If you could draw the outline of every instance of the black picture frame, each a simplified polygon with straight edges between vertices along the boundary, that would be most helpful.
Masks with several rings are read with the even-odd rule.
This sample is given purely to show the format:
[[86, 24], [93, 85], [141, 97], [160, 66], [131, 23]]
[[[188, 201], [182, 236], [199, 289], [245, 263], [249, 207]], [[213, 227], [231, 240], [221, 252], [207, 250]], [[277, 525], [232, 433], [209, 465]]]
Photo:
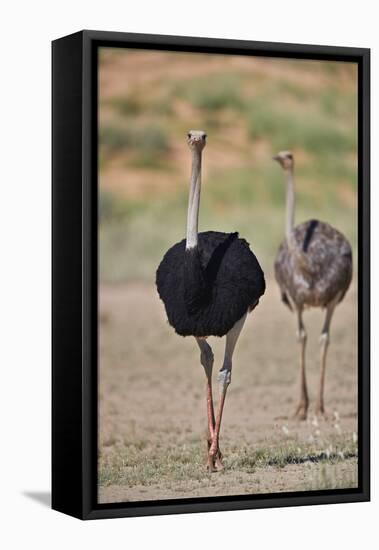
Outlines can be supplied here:
[[[88, 519], [305, 505], [366, 501], [370, 499], [370, 50], [361, 48], [277, 43], [109, 32], [84, 30], [52, 42], [52, 130], [53, 184], [52, 207], [53, 212], [52, 367], [52, 508], [81, 519]], [[358, 238], [358, 299], [359, 338], [358, 349], [359, 364], [358, 387], [358, 445], [359, 449], [358, 488], [291, 493], [182, 499], [112, 504], [97, 504], [97, 200], [97, 53], [100, 46], [122, 47], [187, 52], [198, 52], [357, 62], [359, 89], [358, 156]]]

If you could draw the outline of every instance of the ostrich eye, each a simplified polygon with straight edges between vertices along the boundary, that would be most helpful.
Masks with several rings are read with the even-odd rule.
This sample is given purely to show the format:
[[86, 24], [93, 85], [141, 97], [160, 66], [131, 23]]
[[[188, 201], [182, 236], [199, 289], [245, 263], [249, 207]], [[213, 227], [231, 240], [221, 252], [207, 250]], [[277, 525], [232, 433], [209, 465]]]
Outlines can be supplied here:
[[203, 137], [204, 139], [207, 138], [207, 134], [204, 134]]
[[188, 133], [187, 136], [189, 138], [191, 138], [191, 133]]

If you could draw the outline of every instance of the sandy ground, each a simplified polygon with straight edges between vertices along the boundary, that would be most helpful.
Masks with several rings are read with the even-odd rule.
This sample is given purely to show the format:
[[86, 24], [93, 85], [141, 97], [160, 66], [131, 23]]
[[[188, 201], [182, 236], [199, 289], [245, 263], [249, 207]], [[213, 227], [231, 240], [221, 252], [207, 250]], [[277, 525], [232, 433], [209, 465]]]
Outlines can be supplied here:
[[[232, 380], [227, 397], [220, 442], [226, 468], [223, 473], [208, 474], [205, 469], [206, 452], [205, 437], [206, 418], [204, 373], [199, 361], [198, 348], [193, 338], [182, 338], [176, 335], [166, 321], [164, 310], [153, 285], [134, 284], [100, 287], [99, 438], [99, 502], [115, 502], [159, 499], [352, 487], [357, 485], [357, 355], [356, 289], [352, 286], [333, 318], [328, 362], [325, 400], [329, 418], [325, 420], [314, 418], [314, 404], [319, 374], [319, 337], [324, 313], [314, 309], [306, 313], [305, 322], [308, 330], [307, 369], [311, 405], [308, 421], [302, 422], [291, 419], [298, 397], [298, 346], [295, 336], [295, 317], [279, 302], [279, 294], [274, 281], [269, 280], [266, 293], [258, 307], [248, 318], [235, 352]], [[222, 363], [224, 339], [211, 338], [209, 342], [215, 353], [215, 376]]]

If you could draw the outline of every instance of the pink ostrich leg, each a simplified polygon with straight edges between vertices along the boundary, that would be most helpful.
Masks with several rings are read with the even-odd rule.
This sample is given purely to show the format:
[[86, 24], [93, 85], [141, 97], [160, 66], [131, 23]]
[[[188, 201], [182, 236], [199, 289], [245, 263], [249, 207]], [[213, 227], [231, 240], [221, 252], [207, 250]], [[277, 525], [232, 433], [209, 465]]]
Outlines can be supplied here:
[[214, 435], [215, 421], [213, 401], [212, 388], [212, 382], [211, 377], [207, 377], [206, 391], [207, 403], [208, 428], [208, 452], [211, 445]]
[[[208, 421], [207, 434], [207, 449], [208, 455], [214, 437], [215, 425], [215, 421], [212, 386], [212, 374], [214, 358], [212, 350], [204, 338], [195, 338], [199, 346], [201, 353], [200, 359], [205, 371], [207, 381], [206, 382], [206, 390], [207, 412]], [[218, 448], [217, 456], [217, 460], [221, 461], [221, 454]], [[210, 471], [210, 462], [208, 457], [207, 467]]]
[[237, 341], [245, 321], [247, 314], [245, 314], [234, 326], [228, 333], [226, 337], [226, 342], [223, 366], [219, 372], [218, 378], [220, 390], [220, 396], [212, 441], [208, 455], [208, 467], [210, 471], [215, 471], [223, 469], [222, 459], [219, 447], [219, 438], [223, 411], [227, 389], [231, 381], [232, 358]]

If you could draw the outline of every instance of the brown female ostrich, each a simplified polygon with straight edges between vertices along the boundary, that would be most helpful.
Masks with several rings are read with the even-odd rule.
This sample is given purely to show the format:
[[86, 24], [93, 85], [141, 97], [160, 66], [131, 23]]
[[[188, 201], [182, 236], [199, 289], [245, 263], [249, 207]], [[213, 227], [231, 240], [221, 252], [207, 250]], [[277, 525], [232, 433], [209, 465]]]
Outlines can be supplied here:
[[275, 262], [275, 276], [280, 288], [283, 302], [292, 310], [296, 310], [298, 326], [298, 340], [300, 344], [301, 386], [300, 401], [294, 416], [302, 420], [306, 419], [309, 402], [305, 370], [305, 349], [307, 337], [302, 318], [304, 307], [319, 307], [327, 309], [320, 339], [321, 349], [321, 370], [319, 390], [315, 413], [325, 416], [324, 401], [324, 390], [326, 359], [331, 319], [336, 306], [343, 298], [350, 284], [352, 276], [352, 252], [350, 244], [340, 232], [328, 224], [317, 220], [305, 221], [294, 228], [294, 157], [289, 151], [282, 151], [272, 158], [280, 163], [284, 171], [287, 187], [286, 237], [279, 248]]
[[[202, 131], [190, 131], [187, 136], [187, 142], [192, 154], [192, 169], [189, 198], [187, 224], [187, 237], [174, 245], [166, 252], [157, 270], [156, 282], [159, 295], [165, 305], [168, 321], [180, 336], [194, 336], [200, 349], [200, 361], [204, 368], [207, 380], [208, 448], [207, 468], [211, 471], [223, 469], [222, 458], [219, 446], [219, 437], [222, 414], [227, 390], [231, 380], [232, 362], [233, 353], [248, 312], [255, 308], [265, 290], [264, 275], [255, 256], [244, 239], [239, 238], [238, 233], [227, 233], [211, 231], [198, 233], [198, 219], [201, 184], [201, 168], [202, 152], [206, 143], [206, 134]], [[211, 335], [220, 337], [226, 335], [225, 353], [223, 364], [218, 376], [220, 391], [220, 398], [216, 416], [213, 407], [212, 384], [213, 352], [205, 338]]]

